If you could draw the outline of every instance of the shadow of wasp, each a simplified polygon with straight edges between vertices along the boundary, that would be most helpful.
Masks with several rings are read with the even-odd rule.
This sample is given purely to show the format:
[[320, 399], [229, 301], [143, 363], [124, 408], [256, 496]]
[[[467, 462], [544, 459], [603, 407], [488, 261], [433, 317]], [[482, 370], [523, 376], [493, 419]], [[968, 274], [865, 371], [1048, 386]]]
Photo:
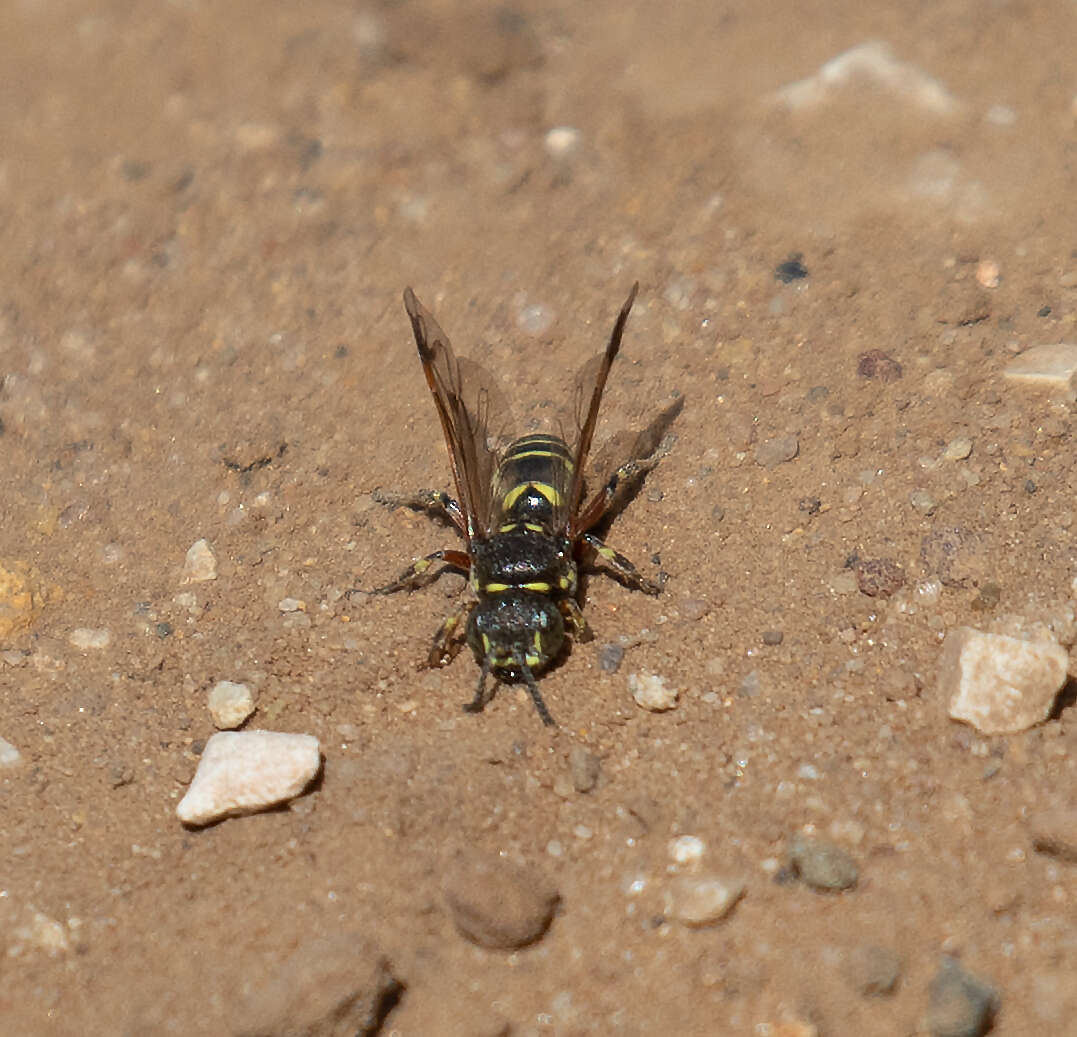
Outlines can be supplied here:
[[481, 712], [493, 695], [486, 691], [487, 679], [524, 682], [543, 724], [555, 724], [534, 677], [559, 657], [570, 635], [578, 641], [592, 638], [578, 601], [580, 563], [596, 564], [629, 587], [657, 596], [663, 584], [644, 577], [626, 557], [607, 545], [591, 531], [623, 507], [639, 487], [644, 475], [669, 451], [665, 434], [684, 404], [680, 396], [639, 433], [616, 435], [597, 457], [599, 490], [585, 500], [585, 476], [604, 388], [638, 290], [636, 282], [619, 313], [606, 349], [588, 362], [576, 378], [572, 410], [558, 430], [516, 437], [503, 448], [490, 441], [491, 415], [501, 397], [485, 369], [454, 354], [448, 337], [409, 286], [403, 297], [424, 371], [446, 440], [456, 496], [428, 489], [409, 495], [374, 494], [380, 503], [429, 511], [447, 518], [465, 538], [466, 550], [438, 550], [414, 562], [395, 581], [373, 592], [385, 594], [427, 586], [447, 570], [466, 574], [471, 592], [438, 629], [426, 662], [431, 667], [447, 665], [467, 642], [481, 667], [478, 686], [465, 711]]

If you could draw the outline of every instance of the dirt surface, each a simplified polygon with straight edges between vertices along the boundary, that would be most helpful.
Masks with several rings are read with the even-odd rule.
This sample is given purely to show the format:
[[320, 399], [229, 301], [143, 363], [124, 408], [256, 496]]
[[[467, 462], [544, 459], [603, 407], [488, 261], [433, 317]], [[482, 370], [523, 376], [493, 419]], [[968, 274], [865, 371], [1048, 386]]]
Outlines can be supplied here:
[[[942, 636], [953, 627], [1045, 622], [1072, 641], [1073, 419], [1071, 401], [1007, 384], [1003, 367], [1028, 346], [1077, 340], [1077, 120], [1073, 4], [587, 4], [7, 4], [0, 18], [0, 455], [3, 461], [1, 564], [32, 585], [0, 654], [1, 734], [22, 756], [0, 771], [0, 1031], [17, 1034], [494, 1034], [904, 1035], [929, 1030], [932, 981], [958, 967], [995, 991], [995, 1034], [1074, 1034], [1077, 874], [1063, 849], [1035, 850], [1029, 817], [1073, 802], [1077, 727], [1071, 707], [1026, 733], [989, 739], [951, 721], [934, 679]], [[599, 437], [643, 423], [679, 391], [687, 397], [672, 450], [609, 531], [609, 541], [667, 586], [658, 599], [592, 576], [584, 606], [595, 632], [540, 681], [558, 729], [544, 730], [524, 690], [503, 686], [482, 716], [463, 715], [479, 670], [466, 654], [441, 671], [417, 670], [461, 581], [385, 598], [346, 592], [389, 582], [415, 556], [461, 544], [452, 528], [374, 502], [375, 489], [450, 488], [449, 468], [400, 297], [410, 283], [464, 352], [501, 375], [523, 429], [546, 412], [582, 360], [601, 348], [635, 279], [642, 286], [606, 396]], [[206, 693], [220, 679], [248, 682], [259, 704], [247, 727], [317, 735], [326, 762], [315, 787], [289, 807], [188, 831], [174, 813], [212, 728]], [[858, 878], [845, 892], [811, 889], [786, 856], [807, 837]], [[686, 925], [696, 877], [744, 885], [744, 896], [714, 925]], [[681, 692], [675, 709], [645, 713], [628, 688], [653, 673]], [[184, 584], [185, 553], [204, 537], [218, 560], [216, 580]], [[530, 947], [505, 950], [535, 919], [533, 902], [556, 916]], [[618, 638], [628, 643], [616, 672], [598, 664]], [[812, 81], [824, 64], [874, 40], [870, 47]]]

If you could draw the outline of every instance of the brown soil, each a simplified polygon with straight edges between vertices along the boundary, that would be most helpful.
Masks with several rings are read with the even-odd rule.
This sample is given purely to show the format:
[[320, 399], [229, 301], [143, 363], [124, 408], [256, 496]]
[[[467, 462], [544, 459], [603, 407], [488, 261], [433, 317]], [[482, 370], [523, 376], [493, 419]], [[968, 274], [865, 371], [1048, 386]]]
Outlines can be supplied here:
[[[1072, 802], [1077, 726], [1069, 709], [1027, 734], [989, 740], [951, 722], [933, 682], [941, 635], [960, 623], [986, 628], [1009, 615], [1066, 625], [1071, 604], [1075, 475], [1071, 405], [1007, 385], [1000, 371], [1025, 346], [1076, 339], [1074, 5], [710, 4], [371, 3], [98, 4], [7, 4], [0, 26], [0, 370], [2, 562], [32, 564], [44, 607], [0, 657], [1, 733], [23, 756], [1, 779], [2, 1032], [12, 1035], [296, 1033], [289, 995], [314, 1003], [351, 977], [364, 998], [389, 974], [401, 983], [382, 1030], [410, 1034], [912, 1034], [923, 1023], [931, 980], [947, 954], [998, 990], [997, 1035], [1064, 1033], [1076, 1017], [1074, 864], [1033, 850], [1026, 816]], [[608, 534], [645, 571], [671, 574], [658, 600], [591, 577], [584, 606], [596, 633], [540, 682], [559, 729], [545, 731], [521, 688], [502, 688], [482, 716], [461, 714], [478, 674], [469, 656], [433, 673], [415, 669], [452, 598], [440, 584], [409, 596], [346, 595], [391, 580], [412, 556], [459, 544], [452, 530], [372, 501], [375, 488], [449, 487], [448, 466], [399, 295], [411, 283], [463, 351], [499, 373], [519, 415], [541, 415], [579, 359], [599, 349], [634, 279], [643, 286], [604, 405], [601, 435], [642, 423], [677, 390], [688, 397], [673, 449]], [[205, 694], [220, 678], [252, 683], [260, 705], [249, 726], [318, 735], [326, 764], [317, 788], [288, 808], [188, 832], [173, 815], [211, 726]], [[540, 875], [561, 897], [550, 931], [524, 951], [482, 949], [459, 934], [448, 915], [442, 877], [473, 849], [499, 853]], [[773, 102], [774, 91], [871, 38], [946, 87], [958, 103], [946, 114], [860, 77], [803, 112]], [[669, 914], [670, 840], [686, 834], [703, 840], [702, 872], [743, 877], [747, 894], [722, 923], [695, 930]], [[856, 889], [826, 895], [788, 878], [785, 848], [803, 830], [843, 847], [860, 865]], [[865, 996], [845, 965], [873, 944], [897, 953], [901, 978], [890, 996]], [[645, 714], [630, 698], [628, 675], [656, 672], [682, 691], [676, 710]], [[184, 553], [204, 536], [220, 559], [215, 582], [181, 585]], [[576, 793], [568, 760], [578, 744], [602, 759], [598, 787]], [[603, 643], [636, 640], [612, 675], [597, 665]], [[580, 131], [571, 154], [552, 155], [546, 133], [559, 125]], [[797, 252], [809, 276], [783, 284], [774, 269]], [[76, 628], [109, 631], [107, 648], [74, 647]], [[968, 458], [942, 457], [959, 437], [972, 440]]]

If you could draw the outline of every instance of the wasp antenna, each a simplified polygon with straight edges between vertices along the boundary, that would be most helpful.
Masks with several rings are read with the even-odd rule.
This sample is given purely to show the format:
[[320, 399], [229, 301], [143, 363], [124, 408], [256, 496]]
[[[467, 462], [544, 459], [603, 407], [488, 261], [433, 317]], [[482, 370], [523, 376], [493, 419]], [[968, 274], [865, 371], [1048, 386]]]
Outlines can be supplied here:
[[487, 701], [485, 693], [485, 685], [487, 677], [490, 671], [490, 660], [487, 658], [483, 658], [479, 679], [475, 695], [471, 701], [463, 706], [464, 711], [470, 713], [477, 713], [482, 712], [485, 707]]
[[516, 649], [513, 654], [513, 659], [523, 678], [536, 709], [544, 725], [550, 727], [555, 726], [555, 722], [546, 706], [532, 672], [520, 650]]

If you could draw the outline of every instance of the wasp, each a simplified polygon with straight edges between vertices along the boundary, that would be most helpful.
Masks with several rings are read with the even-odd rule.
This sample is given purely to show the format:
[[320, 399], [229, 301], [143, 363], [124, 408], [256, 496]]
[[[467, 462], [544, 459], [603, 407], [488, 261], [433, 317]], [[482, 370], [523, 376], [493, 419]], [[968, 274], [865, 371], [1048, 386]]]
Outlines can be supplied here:
[[478, 713], [488, 704], [487, 679], [524, 683], [544, 725], [555, 724], [534, 677], [560, 656], [568, 639], [590, 640], [592, 636], [578, 600], [580, 564], [589, 559], [630, 587], [657, 596], [664, 583], [647, 578], [625, 557], [591, 532], [637, 489], [643, 477], [669, 449], [664, 434], [684, 403], [680, 396], [629, 443], [623, 435], [612, 440], [606, 455], [623, 448], [623, 460], [600, 471], [597, 493], [585, 500], [585, 473], [605, 385], [638, 290], [637, 281], [620, 311], [605, 350], [584, 366], [576, 380], [573, 411], [559, 431], [527, 434], [502, 446], [491, 440], [491, 414], [500, 396], [492, 379], [479, 365], [455, 355], [448, 337], [409, 286], [402, 297], [445, 438], [456, 496], [427, 489], [408, 496], [376, 495], [383, 504], [407, 506], [439, 514], [459, 530], [467, 550], [438, 550], [414, 562], [395, 581], [373, 592], [385, 594], [427, 586], [448, 570], [467, 575], [471, 593], [441, 625], [430, 649], [427, 666], [445, 666], [468, 643], [480, 667], [478, 687], [464, 711]]

